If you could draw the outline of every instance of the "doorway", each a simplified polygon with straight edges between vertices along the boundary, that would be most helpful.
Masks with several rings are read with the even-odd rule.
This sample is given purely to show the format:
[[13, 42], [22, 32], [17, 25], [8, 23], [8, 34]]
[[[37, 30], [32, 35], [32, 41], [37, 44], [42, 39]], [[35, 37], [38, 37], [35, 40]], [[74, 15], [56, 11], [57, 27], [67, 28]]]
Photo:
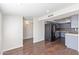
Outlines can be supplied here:
[[33, 19], [28, 19], [27, 17], [23, 17], [23, 46], [26, 45], [34, 44], [33, 43]]

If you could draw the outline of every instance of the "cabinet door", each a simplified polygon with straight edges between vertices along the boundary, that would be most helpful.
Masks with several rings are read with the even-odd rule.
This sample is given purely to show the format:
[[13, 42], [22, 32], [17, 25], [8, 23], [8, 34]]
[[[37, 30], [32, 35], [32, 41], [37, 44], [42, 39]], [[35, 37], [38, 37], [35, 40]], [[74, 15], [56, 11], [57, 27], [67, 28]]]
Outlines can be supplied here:
[[71, 28], [78, 28], [78, 15], [75, 15], [71, 17]]
[[78, 50], [78, 37], [77, 36], [67, 35], [65, 37], [65, 45], [69, 48], [76, 50]]
[[65, 37], [65, 32], [61, 32], [61, 37]]
[[55, 37], [58, 38], [59, 38], [59, 32], [55, 32]]

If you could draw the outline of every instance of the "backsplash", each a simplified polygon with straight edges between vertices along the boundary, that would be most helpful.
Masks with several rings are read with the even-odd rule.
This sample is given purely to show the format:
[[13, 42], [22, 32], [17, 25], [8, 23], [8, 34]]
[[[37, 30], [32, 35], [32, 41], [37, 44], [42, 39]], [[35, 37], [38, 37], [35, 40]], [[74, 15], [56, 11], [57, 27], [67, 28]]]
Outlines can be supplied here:
[[75, 31], [75, 28], [57, 28], [56, 30], [68, 31], [71, 32], [78, 32], [78, 28], [77, 27]]
[[55, 30], [66, 31], [74, 33], [73, 32], [79, 33], [78, 32], [78, 28], [71, 28], [71, 23], [62, 23], [64, 24], [59, 24], [57, 25], [57, 29]]

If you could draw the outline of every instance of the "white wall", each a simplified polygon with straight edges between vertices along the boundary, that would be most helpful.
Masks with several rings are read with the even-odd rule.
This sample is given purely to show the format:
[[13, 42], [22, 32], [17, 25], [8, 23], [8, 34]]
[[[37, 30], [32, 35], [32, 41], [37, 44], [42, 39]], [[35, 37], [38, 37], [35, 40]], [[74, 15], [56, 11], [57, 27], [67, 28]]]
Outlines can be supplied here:
[[79, 51], [79, 13], [78, 15], [78, 53]]
[[23, 39], [28, 39], [33, 38], [33, 22], [31, 21], [29, 21], [29, 24], [26, 24], [26, 21], [28, 20], [24, 20], [23, 23]]
[[39, 21], [37, 17], [35, 18], [33, 18], [33, 41], [34, 43], [39, 42], [43, 40], [44, 40], [44, 21]]
[[3, 18], [3, 51], [5, 51], [16, 48], [24, 46], [23, 45], [23, 21], [22, 17], [18, 16], [10, 16], [6, 15], [8, 16], [4, 15]]
[[2, 51], [1, 48], [2, 50], [2, 21], [1, 12], [0, 14], [0, 55]]

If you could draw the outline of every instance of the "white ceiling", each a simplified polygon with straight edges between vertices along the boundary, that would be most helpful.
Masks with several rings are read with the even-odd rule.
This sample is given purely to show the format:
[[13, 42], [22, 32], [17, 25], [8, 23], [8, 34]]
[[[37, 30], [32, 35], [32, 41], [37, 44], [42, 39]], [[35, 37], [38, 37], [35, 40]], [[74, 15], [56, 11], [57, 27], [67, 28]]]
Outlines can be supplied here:
[[[70, 3], [37, 3], [23, 4], [24, 3], [18, 4], [12, 4], [8, 3], [10, 4], [0, 4], [0, 9], [1, 7], [0, 11], [1, 10], [3, 14], [16, 15], [23, 16], [27, 16], [28, 18], [32, 16], [32, 17], [37, 16], [39, 17], [40, 16], [46, 15], [47, 14], [51, 12], [53, 12], [64, 8], [70, 6], [74, 4]], [[48, 10], [48, 13], [46, 11]]]

